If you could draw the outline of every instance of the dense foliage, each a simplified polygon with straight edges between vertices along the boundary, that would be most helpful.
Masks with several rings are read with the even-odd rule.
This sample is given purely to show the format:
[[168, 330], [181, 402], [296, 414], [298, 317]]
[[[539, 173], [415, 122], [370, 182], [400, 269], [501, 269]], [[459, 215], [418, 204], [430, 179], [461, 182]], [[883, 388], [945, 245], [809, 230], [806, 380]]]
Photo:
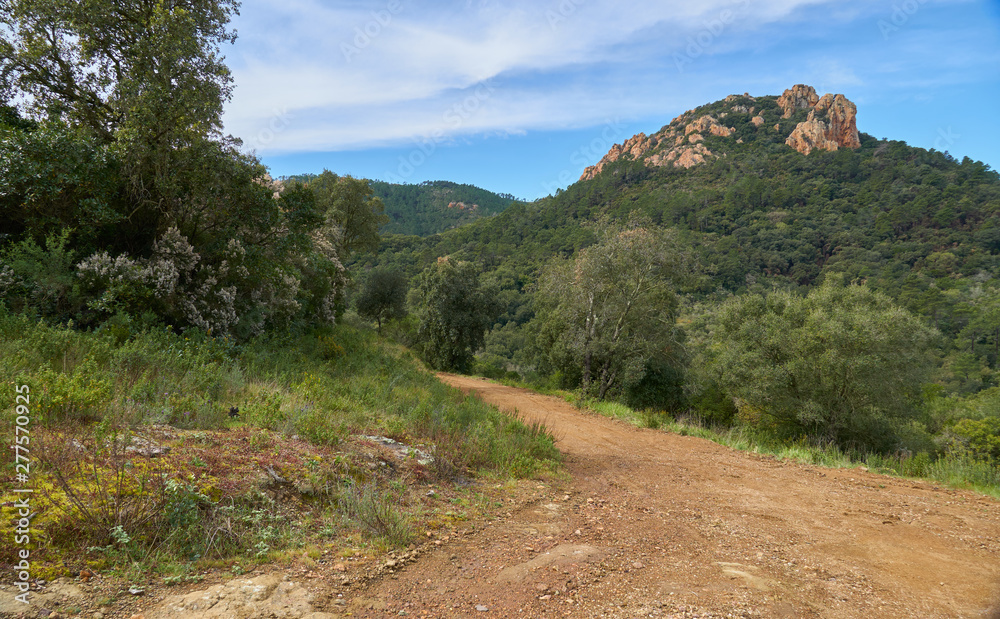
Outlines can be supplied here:
[[81, 4], [50, 1], [4, 3], [0, 9], [0, 70], [5, 104], [0, 124], [0, 298], [13, 310], [86, 327], [96, 326], [116, 315], [249, 339], [273, 326], [334, 321], [347, 279], [340, 258], [353, 249], [371, 247], [378, 242], [377, 233], [365, 230], [363, 214], [349, 208], [365, 190], [348, 183], [327, 183], [320, 191], [294, 186], [275, 198], [261, 162], [241, 152], [238, 140], [220, 134], [222, 109], [232, 90], [231, 77], [222, 60], [220, 45], [235, 39], [227, 24], [237, 5], [231, 2], [155, 3], [98, 1]]
[[894, 429], [906, 425], [919, 411], [921, 390], [929, 375], [931, 358], [927, 352], [933, 333], [919, 318], [893, 304], [884, 294], [874, 292], [862, 285], [843, 286], [830, 280], [803, 296], [783, 291], [734, 297], [717, 311], [709, 349], [711, 373], [725, 392], [735, 397], [742, 418], [790, 437], [805, 435], [838, 444], [884, 451], [893, 447]]
[[[633, 374], [634, 385], [607, 389], [612, 397], [724, 423], [742, 423], [733, 402], [744, 400], [733, 385], [708, 380], [709, 348], [718, 310], [732, 296], [763, 298], [778, 289], [789, 304], [830, 279], [863, 285], [896, 311], [906, 310], [920, 324], [941, 334], [929, 349], [912, 349], [916, 366], [931, 368], [913, 399], [915, 381], [892, 406], [907, 419], [880, 412], [893, 428], [879, 448], [908, 441], [909, 449], [929, 449], [924, 430], [935, 437], [935, 450], [969, 442], [972, 430], [958, 424], [974, 394], [997, 384], [1000, 370], [1000, 287], [994, 283], [1000, 271], [1000, 176], [982, 163], [862, 134], [860, 148], [802, 155], [784, 144], [782, 131], [760, 131], [750, 122], [751, 114], [733, 113], [731, 102], [718, 102], [695, 110], [691, 116], [728, 111], [725, 124], [736, 128], [732, 138], [706, 136], [704, 144], [719, 156], [691, 169], [649, 166], [626, 155], [607, 165], [598, 176], [531, 204], [516, 204], [494, 217], [423, 239], [386, 235], [378, 254], [359, 255], [353, 263], [360, 268], [385, 267], [413, 277], [444, 254], [477, 264], [486, 279], [497, 282], [506, 308], [485, 338], [476, 368], [489, 376], [518, 376], [542, 385], [582, 386], [584, 358], [553, 364], [553, 357], [569, 349], [558, 337], [545, 338], [559, 280], [565, 284], [570, 275], [552, 278], [559, 260], [582, 260], [600, 238], [590, 223], [606, 217], [622, 223], [637, 215], [652, 221], [651, 229], [669, 228], [697, 268], [695, 276], [673, 286], [681, 301], [678, 325], [687, 341], [680, 349], [665, 335], [655, 343], [686, 364], [654, 359]], [[836, 411], [824, 409], [822, 427], [797, 426], [805, 434], [859, 445], [860, 426], [851, 431], [832, 422]], [[782, 119], [774, 97], [757, 97], [757, 112], [789, 132], [798, 118]], [[954, 439], [960, 426], [966, 439]]]
[[624, 227], [600, 226], [597, 243], [580, 251], [574, 260], [555, 258], [544, 267], [537, 296], [540, 329], [550, 363], [564, 374], [578, 376], [582, 389], [602, 399], [612, 387], [630, 386], [642, 379], [647, 363], [654, 358], [668, 358], [676, 343], [676, 312], [678, 304], [674, 289], [686, 274], [685, 256], [677, 247], [672, 230], [652, 229], [638, 220]]
[[430, 181], [418, 184], [394, 184], [381, 181], [371, 181], [373, 192], [385, 203], [388, 222], [381, 228], [382, 234], [397, 234], [425, 236], [442, 232], [501, 212], [517, 200], [511, 194], [497, 194], [471, 185], [442, 181]]
[[474, 353], [481, 345], [485, 333], [493, 323], [501, 308], [494, 289], [481, 283], [476, 267], [470, 262], [457, 262], [444, 258], [422, 272], [409, 296], [418, 321], [417, 333], [418, 345], [423, 357], [435, 370], [468, 370]]

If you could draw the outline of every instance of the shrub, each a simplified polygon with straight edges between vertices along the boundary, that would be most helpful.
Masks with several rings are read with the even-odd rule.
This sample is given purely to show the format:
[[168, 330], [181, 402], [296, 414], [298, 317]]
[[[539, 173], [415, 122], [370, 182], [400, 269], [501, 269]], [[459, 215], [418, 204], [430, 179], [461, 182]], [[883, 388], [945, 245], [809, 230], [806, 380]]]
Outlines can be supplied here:
[[372, 534], [382, 538], [394, 546], [406, 546], [413, 538], [412, 528], [400, 508], [401, 499], [389, 490], [380, 490], [374, 482], [359, 483], [351, 482], [343, 488], [336, 502], [336, 506], [340, 513]]

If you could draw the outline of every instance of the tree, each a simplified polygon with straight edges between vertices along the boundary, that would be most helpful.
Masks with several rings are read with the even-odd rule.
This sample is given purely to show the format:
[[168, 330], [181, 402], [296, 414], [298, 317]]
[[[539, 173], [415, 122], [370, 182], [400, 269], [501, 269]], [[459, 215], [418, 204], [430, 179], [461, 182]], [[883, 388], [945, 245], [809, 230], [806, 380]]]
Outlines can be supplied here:
[[672, 358], [677, 348], [676, 312], [678, 305], [675, 289], [687, 272], [687, 258], [679, 249], [673, 231], [653, 228], [647, 222], [635, 220], [623, 226], [602, 225], [598, 231], [598, 243], [582, 250], [572, 260], [554, 259], [543, 271], [537, 296], [542, 322], [547, 325], [549, 355], [557, 365], [580, 367], [582, 388], [603, 399], [610, 389], [633, 384], [642, 378], [647, 362], [657, 356]]
[[[0, 0], [0, 172], [0, 243], [13, 248], [0, 252], [0, 297], [52, 318], [73, 312], [78, 325], [90, 326], [116, 313], [139, 314], [151, 310], [171, 326], [249, 337], [269, 327], [297, 320], [332, 321], [347, 278], [339, 256], [359, 241], [350, 235], [355, 220], [334, 221], [341, 203], [321, 205], [313, 191], [293, 186], [275, 199], [260, 160], [241, 152], [239, 140], [221, 135], [221, 114], [233, 88], [219, 46], [236, 38], [227, 24], [240, 5], [237, 0]], [[53, 291], [72, 301], [52, 303]], [[75, 282], [71, 289], [52, 282]], [[42, 260], [45, 251], [60, 259]]]
[[30, 98], [30, 108], [38, 115], [61, 118], [74, 126], [84, 126], [107, 143], [124, 139], [175, 147], [188, 140], [219, 132], [223, 105], [232, 92], [232, 79], [218, 48], [221, 43], [235, 41], [236, 33], [227, 28], [230, 16], [238, 11], [238, 0], [195, 0], [156, 2], [145, 0], [7, 0], [0, 4], [0, 75]]
[[325, 212], [329, 221], [339, 226], [342, 232], [340, 245], [344, 259], [356, 251], [377, 249], [380, 241], [379, 228], [390, 220], [383, 214], [384, 206], [381, 199], [375, 196], [368, 181], [347, 176], [339, 176], [325, 169], [323, 173], [309, 180], [308, 186], [315, 194], [319, 208]]
[[407, 280], [400, 272], [378, 268], [371, 271], [366, 280], [356, 301], [356, 308], [359, 315], [376, 322], [380, 335], [383, 322], [395, 318], [402, 318], [405, 314], [405, 303], [408, 286]]
[[191, 162], [192, 156], [204, 155], [204, 142], [221, 137], [221, 114], [232, 93], [232, 78], [218, 47], [223, 43], [235, 41], [235, 32], [228, 28], [229, 17], [238, 11], [238, 0], [195, 0], [156, 2], [145, 0], [7, 0], [0, 5], [0, 80], [20, 94], [32, 116], [86, 130], [88, 135], [113, 148], [131, 196], [147, 209], [169, 212], [185, 204], [198, 187], [195, 178], [183, 173], [200, 169], [200, 161]]
[[787, 292], [739, 296], [726, 303], [719, 311], [712, 330], [709, 354], [715, 380], [730, 397], [734, 397], [744, 419], [756, 421], [789, 436], [807, 435], [849, 447], [891, 449], [896, 426], [918, 412], [921, 387], [928, 378], [932, 360], [927, 347], [936, 333], [913, 315], [895, 305], [888, 297], [863, 285], [842, 286], [830, 279], [804, 297]]
[[418, 336], [424, 360], [437, 370], [467, 370], [472, 360], [474, 352], [482, 345], [486, 330], [491, 327], [503, 308], [497, 300], [496, 290], [481, 284], [478, 269], [470, 262], [456, 262], [445, 257], [423, 271], [418, 278], [417, 285], [411, 292], [409, 301], [418, 319]]

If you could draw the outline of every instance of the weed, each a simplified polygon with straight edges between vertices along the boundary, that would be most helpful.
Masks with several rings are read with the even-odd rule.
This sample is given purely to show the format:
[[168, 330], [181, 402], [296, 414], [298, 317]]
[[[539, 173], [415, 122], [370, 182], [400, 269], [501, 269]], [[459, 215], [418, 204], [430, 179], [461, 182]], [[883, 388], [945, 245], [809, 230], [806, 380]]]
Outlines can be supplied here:
[[395, 492], [379, 490], [376, 484], [371, 482], [360, 484], [351, 482], [343, 488], [336, 502], [336, 507], [340, 513], [372, 534], [383, 539], [390, 544], [399, 547], [408, 545], [415, 535], [401, 508], [403, 503]]

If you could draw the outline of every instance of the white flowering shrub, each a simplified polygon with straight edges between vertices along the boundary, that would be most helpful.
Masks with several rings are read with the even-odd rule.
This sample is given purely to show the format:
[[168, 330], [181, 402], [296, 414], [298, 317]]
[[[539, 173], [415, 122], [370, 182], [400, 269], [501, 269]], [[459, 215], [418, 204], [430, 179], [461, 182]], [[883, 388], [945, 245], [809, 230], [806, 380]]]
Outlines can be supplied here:
[[[285, 325], [298, 318], [331, 323], [335, 321], [335, 303], [346, 282], [345, 270], [331, 247], [296, 256], [291, 261], [261, 260], [259, 255], [253, 272], [247, 265], [247, 250], [237, 238], [229, 241], [217, 265], [209, 265], [175, 226], [155, 241], [150, 258], [134, 259], [124, 255], [113, 257], [106, 252], [95, 253], [77, 264], [76, 271], [90, 309], [108, 317], [120, 312], [133, 315], [152, 311], [176, 325], [195, 327], [217, 335], [232, 333], [238, 326], [241, 333], [248, 336], [259, 335], [270, 325]], [[0, 271], [0, 286], [6, 281], [6, 271]]]

